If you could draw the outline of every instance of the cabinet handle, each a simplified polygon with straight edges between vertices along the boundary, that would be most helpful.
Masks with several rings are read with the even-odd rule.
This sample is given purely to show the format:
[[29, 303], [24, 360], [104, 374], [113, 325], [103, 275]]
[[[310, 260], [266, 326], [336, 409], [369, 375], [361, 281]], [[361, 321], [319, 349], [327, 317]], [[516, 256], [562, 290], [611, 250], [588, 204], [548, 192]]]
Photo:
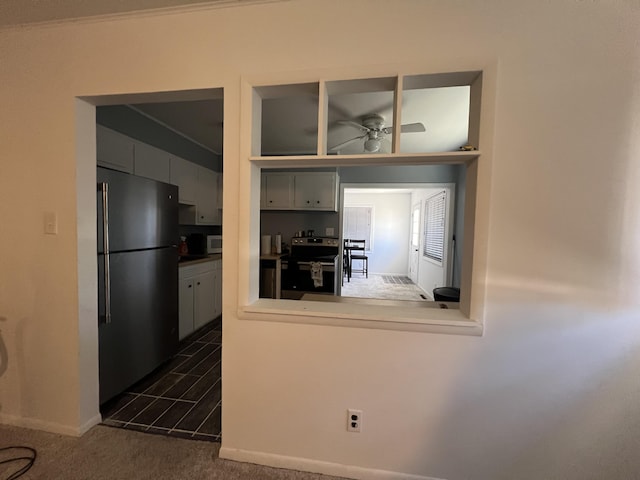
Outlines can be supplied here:
[[192, 285], [190, 284], [189, 283], [188, 288], [192, 288]]
[[200, 282], [197, 282], [197, 285], [200, 285]]

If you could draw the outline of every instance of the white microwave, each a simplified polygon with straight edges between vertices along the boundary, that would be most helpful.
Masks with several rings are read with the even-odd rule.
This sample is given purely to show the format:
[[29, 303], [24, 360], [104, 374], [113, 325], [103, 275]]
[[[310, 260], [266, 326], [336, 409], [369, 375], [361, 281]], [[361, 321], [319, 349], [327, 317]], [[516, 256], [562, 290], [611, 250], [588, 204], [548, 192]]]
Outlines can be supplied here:
[[222, 235], [206, 235], [206, 249], [208, 254], [222, 253]]

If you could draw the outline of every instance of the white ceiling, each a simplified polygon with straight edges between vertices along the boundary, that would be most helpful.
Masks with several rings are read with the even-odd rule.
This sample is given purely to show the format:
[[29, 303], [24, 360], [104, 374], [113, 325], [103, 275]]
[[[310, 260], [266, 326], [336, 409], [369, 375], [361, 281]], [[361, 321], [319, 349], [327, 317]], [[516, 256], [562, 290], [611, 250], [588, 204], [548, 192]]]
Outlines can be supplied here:
[[189, 7], [199, 7], [208, 8], [216, 6], [229, 6], [253, 3], [262, 3], [270, 1], [289, 1], [287, 0], [0, 0], [0, 28], [19, 25], [77, 19], [107, 15], [121, 14], [134, 12]]

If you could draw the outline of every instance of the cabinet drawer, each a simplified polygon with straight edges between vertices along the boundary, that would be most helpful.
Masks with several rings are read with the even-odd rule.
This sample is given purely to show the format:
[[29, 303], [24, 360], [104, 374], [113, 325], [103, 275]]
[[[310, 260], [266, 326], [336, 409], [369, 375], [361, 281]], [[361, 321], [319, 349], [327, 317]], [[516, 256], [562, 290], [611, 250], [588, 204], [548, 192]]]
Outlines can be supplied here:
[[179, 279], [184, 279], [192, 277], [211, 271], [215, 270], [215, 260], [189, 265], [179, 266]]

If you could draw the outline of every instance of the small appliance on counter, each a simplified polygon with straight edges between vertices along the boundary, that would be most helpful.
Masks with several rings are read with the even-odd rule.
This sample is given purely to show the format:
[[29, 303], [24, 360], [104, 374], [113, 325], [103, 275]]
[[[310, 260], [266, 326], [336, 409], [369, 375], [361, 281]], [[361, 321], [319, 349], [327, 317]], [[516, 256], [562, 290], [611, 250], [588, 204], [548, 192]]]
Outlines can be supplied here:
[[206, 250], [208, 254], [213, 254], [222, 253], [222, 235], [206, 235]]
[[186, 237], [186, 239], [189, 255], [204, 255], [207, 253], [206, 248], [206, 235], [199, 233], [192, 233]]

